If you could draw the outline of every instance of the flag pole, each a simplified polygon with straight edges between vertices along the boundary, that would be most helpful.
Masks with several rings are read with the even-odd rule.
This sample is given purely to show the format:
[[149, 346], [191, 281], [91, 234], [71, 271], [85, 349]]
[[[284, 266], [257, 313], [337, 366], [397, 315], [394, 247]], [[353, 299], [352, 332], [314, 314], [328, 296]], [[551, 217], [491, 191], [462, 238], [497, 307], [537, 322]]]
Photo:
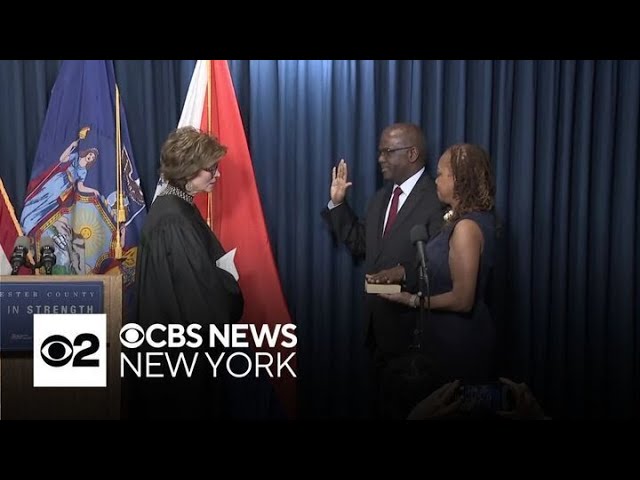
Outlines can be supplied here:
[[119, 260], [122, 256], [122, 249], [120, 231], [120, 223], [125, 221], [124, 201], [122, 189], [122, 183], [121, 178], [122, 172], [121, 141], [120, 118], [120, 96], [118, 87], [116, 83], [115, 89], [116, 95], [115, 115], [116, 119], [115, 133], [116, 131], [116, 216], [116, 235], [115, 258]]
[[[212, 133], [212, 127], [211, 106], [212, 102], [211, 93], [212, 87], [211, 60], [207, 60], [208, 63], [207, 68], [208, 75], [207, 88], [207, 133]], [[212, 229], [212, 193], [211, 191], [207, 193], [207, 223], [210, 229]]]

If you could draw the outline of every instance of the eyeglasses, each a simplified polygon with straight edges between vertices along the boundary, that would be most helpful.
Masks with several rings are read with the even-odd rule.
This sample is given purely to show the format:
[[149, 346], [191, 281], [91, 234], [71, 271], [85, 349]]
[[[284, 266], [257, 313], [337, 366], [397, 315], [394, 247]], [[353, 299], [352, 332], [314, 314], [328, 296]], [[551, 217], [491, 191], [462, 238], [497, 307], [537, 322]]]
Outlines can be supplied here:
[[208, 172], [214, 176], [218, 169], [218, 163], [217, 163], [212, 166], [207, 168], [203, 168], [203, 170]]
[[392, 153], [398, 151], [409, 149], [415, 147], [413, 146], [404, 146], [406, 147], [388, 148], [377, 149], [378, 156], [382, 156], [386, 157], [390, 155]]

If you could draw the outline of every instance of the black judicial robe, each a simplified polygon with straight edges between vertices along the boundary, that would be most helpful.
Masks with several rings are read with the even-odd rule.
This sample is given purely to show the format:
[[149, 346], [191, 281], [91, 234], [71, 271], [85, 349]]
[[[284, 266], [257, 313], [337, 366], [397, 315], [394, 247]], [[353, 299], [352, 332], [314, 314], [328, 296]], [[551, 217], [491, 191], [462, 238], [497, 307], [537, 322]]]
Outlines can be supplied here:
[[[163, 378], [136, 379], [129, 370], [122, 382], [128, 387], [129, 417], [137, 418], [224, 418], [227, 414], [224, 384], [226, 380], [223, 361], [217, 369], [217, 376], [213, 379], [213, 368], [204, 355], [205, 350], [215, 362], [223, 349], [209, 347], [209, 324], [215, 324], [222, 330], [223, 325], [239, 322], [243, 309], [243, 298], [238, 284], [232, 275], [216, 266], [216, 262], [225, 252], [220, 243], [194, 206], [174, 194], [157, 197], [152, 205], [143, 227], [137, 258], [136, 273], [137, 295], [137, 322], [146, 330], [152, 324], [180, 324], [186, 327], [195, 323], [203, 325], [199, 332], [204, 341], [201, 348], [173, 348], [155, 349], [144, 344], [137, 350], [122, 348], [130, 356], [137, 352], [169, 352], [174, 362], [182, 351], [190, 367], [195, 352], [199, 352], [191, 379], [186, 376], [184, 368], [173, 378], [166, 361], [156, 355], [153, 361], [163, 363], [150, 369], [154, 373], [163, 372]], [[166, 339], [167, 335], [157, 331], [153, 339]]]

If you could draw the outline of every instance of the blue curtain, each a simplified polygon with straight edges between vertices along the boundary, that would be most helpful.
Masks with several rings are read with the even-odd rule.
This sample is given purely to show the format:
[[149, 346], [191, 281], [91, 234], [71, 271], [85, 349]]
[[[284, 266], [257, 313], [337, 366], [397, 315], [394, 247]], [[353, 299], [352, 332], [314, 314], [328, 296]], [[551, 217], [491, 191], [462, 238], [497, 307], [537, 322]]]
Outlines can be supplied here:
[[[328, 200], [331, 167], [344, 157], [354, 184], [348, 196], [356, 211], [364, 213], [367, 202], [382, 183], [374, 156], [381, 128], [395, 121], [415, 121], [425, 129], [429, 148], [428, 169], [433, 176], [439, 155], [449, 144], [464, 141], [483, 144], [492, 155], [497, 187], [497, 213], [502, 224], [501, 254], [494, 281], [493, 308], [499, 325], [502, 350], [500, 373], [528, 383], [548, 413], [555, 416], [590, 417], [637, 416], [640, 408], [639, 254], [640, 190], [637, 186], [638, 168], [640, 61], [266, 61], [230, 61], [272, 244], [288, 304], [298, 328], [300, 413], [309, 417], [356, 417], [364, 415], [364, 351], [362, 345], [362, 268], [330, 235], [318, 215]], [[195, 61], [115, 61], [116, 71], [125, 104], [135, 156], [148, 202], [154, 193], [161, 141], [177, 123]], [[0, 172], [19, 214], [49, 96], [59, 61], [1, 61], [0, 70]]]

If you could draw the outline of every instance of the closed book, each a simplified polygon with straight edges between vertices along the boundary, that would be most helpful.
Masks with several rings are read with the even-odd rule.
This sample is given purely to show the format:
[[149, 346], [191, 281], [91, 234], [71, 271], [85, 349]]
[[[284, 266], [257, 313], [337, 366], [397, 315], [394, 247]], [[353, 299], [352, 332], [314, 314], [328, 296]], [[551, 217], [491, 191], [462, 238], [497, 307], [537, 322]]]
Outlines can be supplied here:
[[401, 293], [401, 285], [397, 284], [381, 284], [369, 283], [365, 281], [365, 289], [366, 293], [374, 294], [378, 294], [382, 293], [384, 294], [397, 293]]

